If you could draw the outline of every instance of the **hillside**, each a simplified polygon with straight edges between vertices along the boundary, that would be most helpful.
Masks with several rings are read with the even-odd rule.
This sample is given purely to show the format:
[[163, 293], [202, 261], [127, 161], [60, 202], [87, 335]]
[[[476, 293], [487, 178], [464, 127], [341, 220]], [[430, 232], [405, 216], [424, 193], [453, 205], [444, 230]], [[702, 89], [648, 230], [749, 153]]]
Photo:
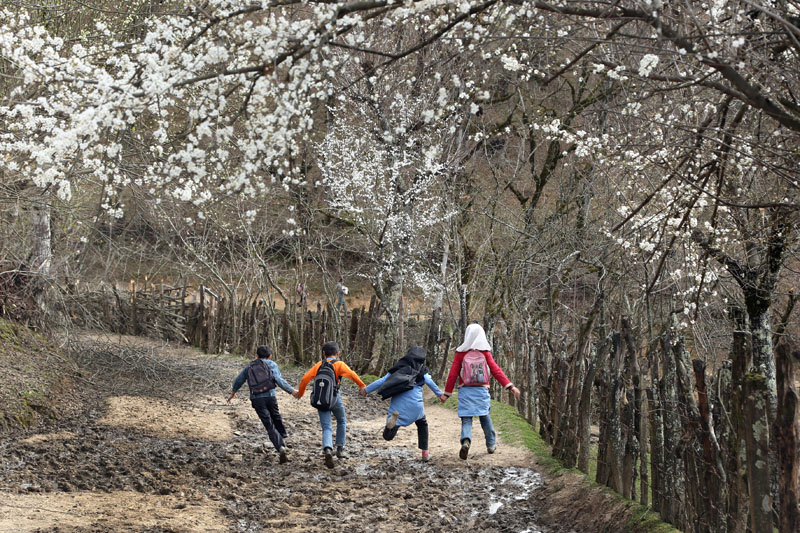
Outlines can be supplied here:
[[53, 342], [23, 326], [0, 318], [0, 428], [4, 431], [14, 428], [28, 427], [43, 419], [55, 419], [65, 406], [73, 386], [76, 373], [76, 366]]

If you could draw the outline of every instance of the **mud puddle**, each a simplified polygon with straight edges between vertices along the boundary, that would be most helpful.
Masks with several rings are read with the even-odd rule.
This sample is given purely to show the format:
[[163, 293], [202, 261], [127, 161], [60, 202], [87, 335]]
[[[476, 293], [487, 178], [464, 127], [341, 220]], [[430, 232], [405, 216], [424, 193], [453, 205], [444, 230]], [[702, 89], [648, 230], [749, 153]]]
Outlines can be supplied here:
[[[134, 345], [116, 349], [115, 374], [93, 358], [104, 353], [102, 346], [93, 346], [84, 362], [96, 386], [86, 388], [81, 406], [50, 426], [0, 437], [0, 531], [150, 531], [154, 532], [225, 531], [305, 531], [398, 532], [407, 531], [442, 532], [477, 530], [520, 533], [551, 532], [537, 524], [532, 491], [542, 483], [539, 475], [526, 467], [533, 463], [526, 451], [503, 445], [491, 456], [482, 447], [479, 427], [469, 461], [457, 457], [460, 425], [455, 412], [430, 403], [426, 407], [430, 427], [432, 462], [421, 462], [414, 427], [401, 429], [395, 441], [387, 443], [380, 437], [387, 404], [376, 398], [358, 398], [355, 386], [342, 386], [348, 421], [348, 458], [337, 460], [334, 470], [322, 466], [321, 435], [317, 415], [306, 397], [298, 401], [279, 390], [279, 403], [289, 434], [289, 464], [280, 465], [248, 400], [237, 398], [231, 406], [223, 401], [241, 363], [183, 353], [177, 360], [164, 348], [143, 353]], [[125, 379], [125, 394], [113, 394], [103, 379]], [[301, 372], [285, 372], [288, 381], [296, 385]], [[170, 370], [152, 380], [154, 366]]]

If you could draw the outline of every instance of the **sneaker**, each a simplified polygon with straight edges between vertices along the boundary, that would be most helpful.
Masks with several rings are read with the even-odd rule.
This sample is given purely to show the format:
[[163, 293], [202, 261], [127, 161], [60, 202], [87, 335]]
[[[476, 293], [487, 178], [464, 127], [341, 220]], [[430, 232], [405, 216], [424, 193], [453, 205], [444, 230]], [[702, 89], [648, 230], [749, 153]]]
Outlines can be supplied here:
[[387, 422], [386, 427], [390, 430], [394, 428], [397, 422], [399, 416], [399, 412], [397, 411], [393, 411], [388, 421]]
[[336, 454], [337, 458], [341, 459], [349, 457], [349, 456], [342, 446], [337, 446], [336, 450]]
[[496, 444], [494, 444], [490, 446], [487, 446], [487, 452], [490, 454], [492, 454], [496, 452]]
[[422, 450], [422, 460], [423, 462], [427, 462], [430, 461], [430, 454], [429, 450]]
[[468, 456], [469, 450], [471, 443], [470, 439], [464, 439], [464, 440], [460, 449], [459, 456], [462, 460], [466, 460]]
[[288, 462], [287, 452], [286, 447], [282, 446], [279, 450], [279, 464], [284, 464]]
[[333, 456], [332, 449], [328, 447], [324, 447], [324, 462], [325, 466], [332, 469], [334, 466]]

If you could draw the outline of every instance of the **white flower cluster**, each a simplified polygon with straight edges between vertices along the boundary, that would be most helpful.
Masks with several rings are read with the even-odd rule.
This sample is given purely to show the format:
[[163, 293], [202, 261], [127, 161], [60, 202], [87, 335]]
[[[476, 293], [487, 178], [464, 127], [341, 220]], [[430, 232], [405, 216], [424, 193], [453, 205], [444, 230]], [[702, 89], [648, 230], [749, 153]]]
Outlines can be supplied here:
[[639, 76], [644, 77], [648, 77], [659, 63], [659, 57], [653, 54], [646, 54], [641, 58], [638, 71]]

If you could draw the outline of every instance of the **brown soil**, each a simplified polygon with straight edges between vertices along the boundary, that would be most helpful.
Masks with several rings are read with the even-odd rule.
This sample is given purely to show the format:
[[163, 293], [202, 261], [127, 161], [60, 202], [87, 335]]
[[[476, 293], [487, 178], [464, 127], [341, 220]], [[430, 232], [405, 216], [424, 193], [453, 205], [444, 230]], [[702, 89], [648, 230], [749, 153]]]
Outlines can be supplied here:
[[[232, 381], [244, 362], [204, 356], [185, 347], [177, 350], [142, 339], [84, 337], [73, 354], [81, 368], [81, 400], [66, 406], [60, 419], [0, 436], [0, 531], [74, 532], [146, 531], [151, 532], [238, 531], [320, 532], [334, 530], [355, 532], [450, 531], [525, 532], [597, 531], [597, 524], [587, 521], [574, 525], [567, 515], [582, 504], [568, 496], [585, 497], [579, 488], [552, 490], [560, 481], [544, 481], [528, 451], [501, 443], [496, 454], [487, 455], [478, 424], [469, 460], [458, 459], [460, 423], [455, 412], [428, 398], [426, 410], [430, 426], [432, 462], [421, 462], [414, 427], [402, 428], [392, 443], [381, 439], [388, 404], [377, 397], [361, 398], [351, 383], [341, 387], [347, 411], [349, 458], [338, 460], [333, 470], [322, 466], [319, 420], [307, 397], [297, 401], [279, 390], [279, 403], [289, 434], [289, 463], [282, 466], [243, 390], [230, 406], [224, 401]], [[298, 383], [300, 370], [283, 370], [289, 383]], [[556, 501], [562, 514], [547, 508]]]

